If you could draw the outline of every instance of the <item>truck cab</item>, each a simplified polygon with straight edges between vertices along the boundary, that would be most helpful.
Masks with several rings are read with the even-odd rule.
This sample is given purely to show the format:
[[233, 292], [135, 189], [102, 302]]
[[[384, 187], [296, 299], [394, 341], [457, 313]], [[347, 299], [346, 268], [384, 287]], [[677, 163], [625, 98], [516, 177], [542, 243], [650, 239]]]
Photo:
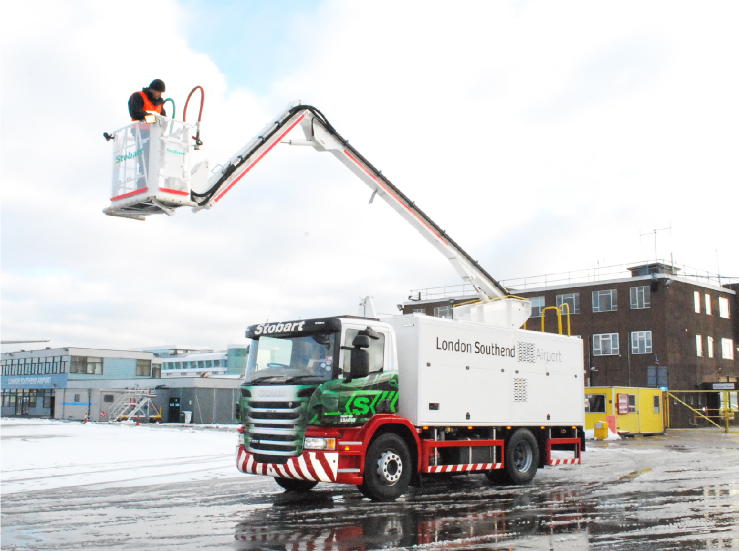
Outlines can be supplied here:
[[[283, 464], [291, 457], [299, 456], [303, 451], [305, 432], [309, 425], [332, 426], [351, 426], [364, 423], [377, 412], [394, 413], [397, 409], [397, 358], [394, 330], [387, 324], [376, 319], [345, 316], [260, 324], [248, 327], [246, 335], [251, 341], [245, 379], [241, 387], [241, 398], [237, 408], [238, 417], [244, 423], [243, 438], [245, 449], [258, 463]], [[358, 349], [366, 352], [367, 374], [362, 377], [352, 376], [352, 356]], [[366, 346], [355, 346], [358, 337], [364, 337]]]

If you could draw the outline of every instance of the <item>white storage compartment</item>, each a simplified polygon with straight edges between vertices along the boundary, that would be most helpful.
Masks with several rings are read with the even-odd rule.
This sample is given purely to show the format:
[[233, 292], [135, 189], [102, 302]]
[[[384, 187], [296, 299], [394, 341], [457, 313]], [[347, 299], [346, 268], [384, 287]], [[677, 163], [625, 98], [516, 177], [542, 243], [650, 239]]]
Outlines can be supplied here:
[[581, 339], [530, 331], [501, 329], [478, 323], [429, 317], [415, 314], [384, 320], [394, 327], [397, 337], [400, 396], [398, 413], [418, 426], [584, 425], [583, 348]]

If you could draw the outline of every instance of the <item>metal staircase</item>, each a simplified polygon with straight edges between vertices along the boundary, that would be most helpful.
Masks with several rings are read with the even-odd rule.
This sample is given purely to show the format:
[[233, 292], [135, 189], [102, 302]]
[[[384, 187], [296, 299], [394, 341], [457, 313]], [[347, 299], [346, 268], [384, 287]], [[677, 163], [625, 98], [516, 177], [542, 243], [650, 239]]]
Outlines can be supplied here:
[[[125, 389], [108, 411], [108, 422], [116, 422], [128, 419], [134, 419], [138, 417], [143, 417], [147, 419], [155, 417], [161, 418], [161, 413], [151, 399], [157, 396], [152, 393], [150, 389]], [[155, 414], [151, 414], [152, 409]]]

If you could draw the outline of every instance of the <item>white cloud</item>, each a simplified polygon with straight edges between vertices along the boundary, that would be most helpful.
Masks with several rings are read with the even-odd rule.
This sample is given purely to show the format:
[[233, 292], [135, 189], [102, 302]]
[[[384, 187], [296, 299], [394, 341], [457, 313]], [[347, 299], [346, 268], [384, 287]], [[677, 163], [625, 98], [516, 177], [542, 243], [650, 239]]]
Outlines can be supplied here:
[[[295, 53], [295, 69], [272, 82], [270, 96], [226, 87], [226, 77], [205, 52], [192, 51], [182, 30], [186, 7], [176, 2], [129, 2], [124, 6], [94, 2], [14, 3], [6, 15], [35, 24], [4, 29], [1, 101], [3, 332], [5, 338], [47, 337], [56, 345], [125, 347], [164, 342], [218, 347], [242, 339], [245, 326], [262, 320], [355, 312], [360, 295], [373, 294], [381, 311], [391, 312], [411, 288], [459, 283], [456, 274], [441, 256], [380, 201], [367, 207], [370, 191], [331, 157], [300, 148], [278, 147], [212, 211], [136, 222], [102, 216], [109, 195], [110, 147], [101, 134], [126, 124], [126, 97], [155, 78], [163, 78], [180, 111], [187, 93], [197, 83], [206, 88], [202, 155], [215, 164], [229, 157], [289, 101], [298, 97], [321, 108], [334, 126], [498, 279], [638, 260], [653, 257], [653, 241], [638, 234], [672, 225], [658, 237], [659, 255], [714, 271], [718, 249], [722, 273], [739, 276], [730, 206], [736, 203], [739, 108], [736, 103], [737, 7], [724, 1], [700, 6], [670, 2], [605, 4], [532, 2], [518, 3], [361, 2], [331, 0], [312, 14], [284, 18], [293, 32], [289, 43], [255, 45], [250, 57], [271, 46]], [[227, 35], [213, 49], [230, 47]]]

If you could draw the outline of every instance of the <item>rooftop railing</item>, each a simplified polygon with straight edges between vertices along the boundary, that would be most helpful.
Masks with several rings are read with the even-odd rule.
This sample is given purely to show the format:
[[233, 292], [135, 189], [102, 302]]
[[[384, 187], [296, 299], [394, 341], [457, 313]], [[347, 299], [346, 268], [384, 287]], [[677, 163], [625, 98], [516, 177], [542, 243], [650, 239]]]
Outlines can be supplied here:
[[[501, 284], [513, 292], [536, 288], [544, 288], [628, 278], [633, 277], [630, 268], [660, 264], [668, 271], [672, 271], [675, 276], [705, 284], [720, 286], [739, 282], [739, 277], [729, 277], [670, 261], [653, 259], [625, 264], [607, 265], [600, 265], [580, 270], [552, 273], [501, 280]], [[447, 298], [463, 298], [477, 296], [474, 287], [468, 284], [455, 285], [411, 290], [408, 300], [415, 301], [440, 300]]]

